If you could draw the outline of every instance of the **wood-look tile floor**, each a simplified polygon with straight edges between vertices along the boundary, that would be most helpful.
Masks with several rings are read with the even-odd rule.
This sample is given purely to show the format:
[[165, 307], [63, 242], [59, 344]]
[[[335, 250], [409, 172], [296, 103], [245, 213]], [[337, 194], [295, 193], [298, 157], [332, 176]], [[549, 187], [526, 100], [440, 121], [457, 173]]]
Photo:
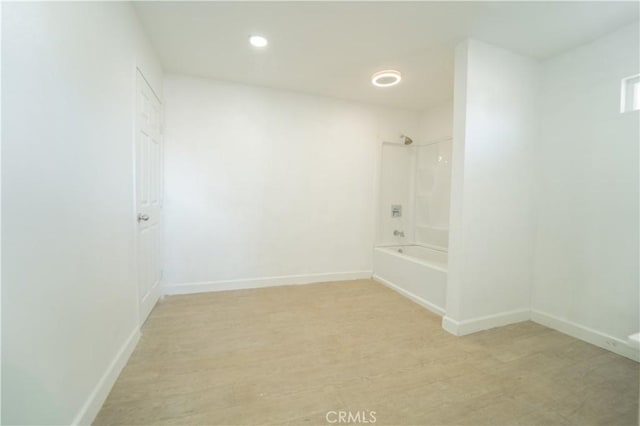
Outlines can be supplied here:
[[[639, 371], [638, 363], [528, 321], [463, 337], [454, 337], [441, 329], [441, 318], [370, 279], [356, 281], [235, 291], [169, 297], [159, 303], [144, 326], [142, 338], [97, 417], [95, 424], [148, 425], [171, 424], [188, 425], [327, 424], [327, 412], [349, 411], [371, 422], [375, 411], [376, 424], [410, 425], [586, 425], [591, 424], [638, 425]], [[329, 413], [329, 420], [335, 421], [338, 414]]]

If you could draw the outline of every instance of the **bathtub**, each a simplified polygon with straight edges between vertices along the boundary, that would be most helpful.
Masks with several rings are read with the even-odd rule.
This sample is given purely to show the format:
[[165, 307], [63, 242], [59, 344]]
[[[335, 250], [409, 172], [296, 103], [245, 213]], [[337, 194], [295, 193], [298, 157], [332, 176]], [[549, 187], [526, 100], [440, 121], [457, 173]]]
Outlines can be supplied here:
[[446, 252], [418, 245], [404, 245], [402, 246], [379, 246], [374, 249], [373, 264], [373, 279], [392, 288], [410, 299], [439, 315], [444, 316], [446, 304], [447, 258]]

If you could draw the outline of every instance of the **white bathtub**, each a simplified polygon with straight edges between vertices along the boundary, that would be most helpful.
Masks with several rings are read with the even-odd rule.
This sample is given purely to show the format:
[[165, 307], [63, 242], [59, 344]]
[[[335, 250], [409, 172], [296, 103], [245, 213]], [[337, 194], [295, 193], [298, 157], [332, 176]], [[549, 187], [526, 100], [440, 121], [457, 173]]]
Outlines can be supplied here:
[[403, 246], [383, 246], [374, 248], [373, 267], [373, 278], [378, 281], [390, 287], [442, 317], [445, 313], [446, 302], [447, 256], [446, 252], [417, 245], [405, 245]]

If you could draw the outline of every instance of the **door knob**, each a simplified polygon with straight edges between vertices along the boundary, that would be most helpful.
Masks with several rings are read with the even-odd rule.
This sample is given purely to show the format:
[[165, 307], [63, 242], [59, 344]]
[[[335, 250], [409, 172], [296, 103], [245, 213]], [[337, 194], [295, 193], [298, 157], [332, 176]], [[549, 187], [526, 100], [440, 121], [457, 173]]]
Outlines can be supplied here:
[[147, 221], [149, 220], [149, 216], [146, 214], [138, 214], [137, 220], [140, 221]]

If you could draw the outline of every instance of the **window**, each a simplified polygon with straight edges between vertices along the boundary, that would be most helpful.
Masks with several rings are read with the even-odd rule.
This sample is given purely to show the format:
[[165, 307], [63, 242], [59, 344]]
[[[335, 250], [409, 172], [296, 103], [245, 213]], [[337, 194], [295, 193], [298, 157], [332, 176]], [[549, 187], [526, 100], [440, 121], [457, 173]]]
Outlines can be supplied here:
[[633, 111], [640, 110], [640, 74], [639, 74], [622, 79], [621, 90], [621, 113], [629, 112]]

